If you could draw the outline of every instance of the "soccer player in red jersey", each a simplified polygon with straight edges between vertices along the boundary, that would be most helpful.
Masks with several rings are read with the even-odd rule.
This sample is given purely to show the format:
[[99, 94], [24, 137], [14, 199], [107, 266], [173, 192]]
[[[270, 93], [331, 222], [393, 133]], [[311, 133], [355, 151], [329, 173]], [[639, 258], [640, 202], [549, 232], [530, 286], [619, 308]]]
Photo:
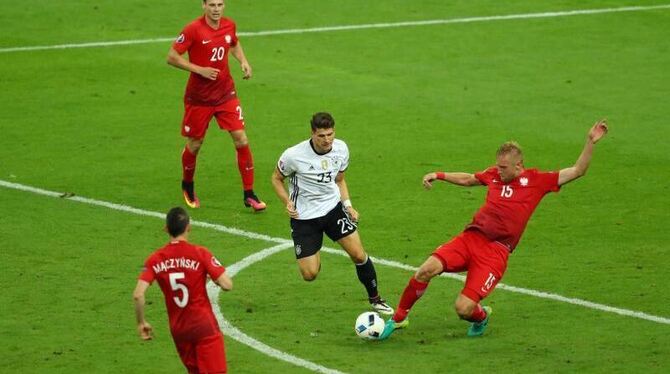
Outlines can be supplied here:
[[489, 295], [501, 279], [506, 269], [508, 258], [518, 243], [529, 219], [542, 198], [549, 192], [558, 192], [561, 186], [583, 176], [589, 167], [594, 146], [608, 131], [607, 123], [603, 120], [595, 123], [589, 131], [585, 146], [574, 166], [555, 172], [545, 172], [524, 167], [522, 149], [514, 142], [504, 143], [496, 152], [496, 165], [478, 173], [442, 172], [429, 173], [423, 177], [423, 185], [430, 190], [433, 181], [442, 180], [460, 186], [487, 186], [488, 190], [485, 203], [476, 213], [472, 221], [461, 234], [437, 248], [412, 277], [402, 294], [394, 316], [388, 320], [380, 339], [386, 339], [397, 329], [406, 327], [409, 322], [407, 318], [409, 311], [426, 290], [431, 279], [443, 272], [458, 272], [467, 271], [465, 285], [455, 302], [455, 310], [460, 318], [471, 322], [467, 336], [479, 336], [483, 334], [492, 311], [488, 306], [481, 307], [480, 301]]
[[[254, 178], [254, 165], [246, 133], [242, 110], [228, 66], [228, 57], [229, 51], [239, 62], [246, 80], [252, 77], [252, 70], [236, 34], [236, 25], [232, 20], [223, 16], [224, 0], [203, 0], [204, 15], [188, 24], [172, 45], [167, 58], [167, 63], [178, 68], [191, 72], [187, 85], [184, 98], [185, 113], [182, 122], [181, 135], [187, 138], [186, 145], [182, 152], [182, 191], [187, 205], [192, 208], [199, 208], [200, 202], [196, 196], [193, 182], [196, 166], [197, 155], [202, 145], [210, 121], [214, 116], [220, 128], [229, 132], [236, 149], [238, 168], [241, 175], [244, 193], [243, 203], [257, 211], [265, 210], [266, 206], [256, 195], [253, 190]], [[188, 60], [181, 55], [188, 52]]]
[[181, 360], [190, 373], [225, 373], [227, 369], [223, 337], [213, 312], [206, 290], [207, 275], [224, 291], [232, 290], [232, 281], [225, 273], [225, 269], [217, 259], [205, 248], [190, 244], [187, 240], [191, 228], [187, 212], [181, 206], [170, 210], [166, 217], [166, 229], [170, 238], [169, 243], [149, 256], [133, 293], [138, 332], [143, 340], [152, 340], [152, 326], [146, 321], [144, 309], [145, 301], [145, 293], [153, 281], [157, 281], [164, 295], [171, 333]]

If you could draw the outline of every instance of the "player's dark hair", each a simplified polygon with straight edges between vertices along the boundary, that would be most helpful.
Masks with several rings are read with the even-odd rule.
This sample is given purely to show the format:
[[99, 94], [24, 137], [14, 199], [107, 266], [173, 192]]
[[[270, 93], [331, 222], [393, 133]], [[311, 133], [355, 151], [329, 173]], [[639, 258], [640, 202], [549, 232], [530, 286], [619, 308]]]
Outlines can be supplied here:
[[176, 237], [184, 233], [190, 221], [188, 214], [184, 208], [180, 207], [175, 207], [168, 212], [166, 216], [166, 225], [168, 232], [171, 237]]
[[325, 112], [318, 112], [313, 115], [310, 122], [312, 131], [316, 131], [316, 129], [329, 129], [335, 127], [335, 121], [329, 113]]

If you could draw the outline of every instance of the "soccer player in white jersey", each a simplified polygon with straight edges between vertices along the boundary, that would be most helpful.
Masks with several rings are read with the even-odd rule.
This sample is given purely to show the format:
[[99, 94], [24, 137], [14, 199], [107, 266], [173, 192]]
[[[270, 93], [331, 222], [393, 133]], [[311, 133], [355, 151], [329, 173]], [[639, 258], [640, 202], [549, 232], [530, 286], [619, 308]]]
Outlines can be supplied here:
[[[335, 121], [329, 113], [321, 112], [313, 115], [311, 122], [311, 138], [287, 149], [281, 156], [272, 177], [272, 184], [279, 198], [285, 205], [290, 221], [298, 266], [304, 280], [309, 281], [315, 280], [320, 270], [320, 250], [322, 246], [324, 233], [343, 248], [355, 264], [359, 280], [366, 288], [371, 306], [375, 311], [387, 315], [393, 314], [393, 309], [380, 297], [377, 287], [377, 278], [373, 263], [363, 248], [357, 229], [358, 213], [352, 206], [344, 174], [349, 164], [349, 151], [345, 142], [335, 138]], [[289, 178], [289, 188], [287, 192], [284, 182], [285, 178]]]

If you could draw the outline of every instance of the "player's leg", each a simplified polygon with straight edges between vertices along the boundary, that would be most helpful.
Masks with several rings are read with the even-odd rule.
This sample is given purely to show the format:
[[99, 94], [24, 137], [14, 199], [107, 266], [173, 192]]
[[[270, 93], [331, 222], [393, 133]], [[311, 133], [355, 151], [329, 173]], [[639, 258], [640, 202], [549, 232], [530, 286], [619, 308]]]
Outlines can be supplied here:
[[254, 172], [253, 159], [246, 134], [244, 130], [230, 131], [230, 133], [236, 149], [237, 155], [238, 168], [242, 179], [243, 187], [243, 199], [245, 206], [253, 208], [254, 211], [261, 211], [266, 208], [266, 204], [258, 198], [253, 189], [254, 181]]
[[224, 343], [222, 334], [218, 334], [213, 336], [205, 338], [199, 341], [196, 346], [196, 353], [197, 367], [200, 373], [227, 373], [227, 367]]
[[414, 305], [424, 294], [432, 278], [444, 272], [459, 272], [466, 268], [468, 263], [469, 259], [465, 252], [465, 245], [462, 239], [463, 233], [437, 248], [433, 253], [420, 267], [417, 271], [410, 279], [402, 294], [397, 308], [392, 318], [387, 321], [385, 328], [380, 337], [381, 340], [387, 339], [395, 330], [406, 327], [409, 322], [407, 317], [411, 309]]
[[356, 272], [360, 283], [365, 287], [369, 301], [373, 309], [381, 314], [388, 315], [393, 315], [393, 308], [379, 295], [376, 271], [372, 260], [363, 249], [362, 243], [358, 232], [354, 232], [337, 240], [338, 244], [345, 250], [355, 265]]
[[[467, 321], [474, 322], [480, 322], [486, 318], [486, 314], [483, 309], [479, 303], [481, 299], [478, 295], [467, 292], [467, 290], [463, 290], [462, 294], [459, 294], [454, 304], [454, 308], [459, 318]], [[471, 295], [466, 297], [466, 294]]]
[[378, 291], [378, 285], [376, 271], [372, 260], [364, 250], [356, 225], [352, 222], [341, 204], [338, 204], [335, 208], [328, 213], [324, 219], [324, 230], [331, 240], [336, 241], [344, 250], [349, 256], [354, 264], [359, 282], [363, 285], [367, 292], [369, 301], [373, 309], [378, 312], [385, 315], [391, 315], [394, 309], [383, 300]]
[[430, 256], [420, 267], [414, 275], [409, 281], [400, 298], [399, 304], [393, 317], [394, 322], [400, 322], [405, 320], [410, 311], [413, 306], [423, 295], [428, 286], [431, 279], [436, 276], [442, 273], [444, 269], [442, 262], [436, 256]]
[[480, 296], [467, 291], [465, 288], [462, 293], [458, 296], [454, 305], [456, 312], [461, 319], [471, 322], [467, 334], [469, 336], [481, 336], [484, 332], [488, 324], [490, 315], [492, 314], [492, 308], [488, 306], [482, 306], [480, 302], [481, 300]]
[[397, 322], [403, 321], [407, 316], [411, 308], [424, 293], [430, 281], [436, 276], [444, 272], [458, 272], [463, 270], [468, 266], [469, 258], [465, 252], [465, 245], [462, 238], [463, 233], [437, 248], [433, 253], [420, 267], [408, 283], [402, 295], [397, 309], [393, 319]]
[[318, 219], [303, 220], [291, 219], [291, 233], [294, 243], [295, 254], [300, 272], [305, 281], [311, 281], [315, 280], [321, 268], [320, 256], [319, 252], [323, 243], [323, 232], [319, 224]]
[[321, 268], [320, 258], [320, 254], [321, 253], [317, 252], [307, 257], [301, 257], [297, 259], [299, 269], [302, 276], [305, 281], [314, 281], [319, 273]]
[[260, 211], [266, 209], [266, 204], [260, 200], [254, 192], [253, 188], [254, 182], [254, 167], [253, 158], [245, 130], [245, 125], [241, 106], [239, 100], [236, 98], [226, 102], [218, 107], [215, 116], [220, 128], [230, 131], [229, 132], [235, 147], [237, 155], [238, 168], [242, 180], [244, 195], [243, 199], [245, 206], [251, 207], [256, 211]]
[[506, 269], [509, 252], [497, 243], [488, 241], [482, 234], [474, 233], [467, 243], [471, 246], [472, 259], [468, 271], [464, 287], [454, 305], [456, 313], [461, 319], [471, 322], [468, 332], [468, 336], [479, 336], [483, 334], [488, 324], [492, 309], [487, 306], [482, 306], [481, 301], [493, 291], [501, 279]]
[[203, 143], [209, 122], [214, 114], [213, 107], [185, 105], [185, 112], [182, 124], [181, 134], [186, 138], [186, 144], [181, 154], [182, 164], [182, 191], [186, 204], [192, 208], [198, 208], [200, 205], [199, 199], [196, 197], [194, 185], [194, 178], [196, 167], [197, 156]]
[[187, 369], [188, 373], [199, 373], [196, 355], [195, 345], [189, 342], [181, 342], [179, 343], [175, 342], [175, 345], [181, 360], [184, 365]]

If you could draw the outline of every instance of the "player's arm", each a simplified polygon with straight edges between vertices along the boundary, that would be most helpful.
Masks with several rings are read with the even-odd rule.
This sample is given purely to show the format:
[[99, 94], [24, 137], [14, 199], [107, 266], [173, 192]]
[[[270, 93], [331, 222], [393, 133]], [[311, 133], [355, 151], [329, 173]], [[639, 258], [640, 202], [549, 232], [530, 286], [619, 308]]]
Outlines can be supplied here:
[[233, 287], [233, 283], [231, 278], [224, 273], [223, 273], [214, 281], [222, 290], [226, 291], [230, 291]]
[[243, 72], [243, 79], [248, 79], [252, 77], [252, 69], [245, 55], [239, 39], [236, 45], [230, 49], [231, 54], [237, 59]]
[[456, 185], [463, 186], [478, 186], [483, 184], [473, 174], [461, 172], [433, 172], [425, 175], [422, 180], [423, 186], [427, 189], [432, 189], [432, 182], [436, 180], [440, 180], [448, 182]]
[[344, 172], [338, 172], [337, 177], [336, 175], [335, 181], [339, 189], [342, 204], [349, 214], [349, 215], [354, 222], [357, 222], [359, 219], [359, 214], [352, 206], [346, 181], [345, 182]]
[[285, 179], [284, 175], [280, 171], [276, 167], [271, 178], [272, 185], [278, 197], [284, 204], [286, 208], [287, 214], [292, 218], [298, 218], [298, 213], [288, 195], [288, 193], [285, 187], [284, 180]]
[[152, 339], [152, 327], [145, 319], [145, 293], [151, 284], [143, 280], [138, 280], [136, 287], [133, 293], [134, 306], [137, 324], [137, 328], [141, 338], [144, 340], [148, 340]]
[[218, 76], [220, 70], [215, 68], [209, 67], [204, 67], [194, 64], [189, 61], [181, 54], [172, 47], [171, 47], [168, 53], [167, 60], [168, 64], [177, 68], [197, 74], [207, 79], [216, 80]]
[[589, 131], [588, 134], [586, 143], [580, 155], [575, 164], [571, 167], [560, 170], [558, 178], [558, 186], [563, 185], [572, 181], [586, 174], [586, 172], [590, 164], [594, 147], [597, 142], [607, 134], [608, 130], [606, 120], [600, 120], [593, 125]]

